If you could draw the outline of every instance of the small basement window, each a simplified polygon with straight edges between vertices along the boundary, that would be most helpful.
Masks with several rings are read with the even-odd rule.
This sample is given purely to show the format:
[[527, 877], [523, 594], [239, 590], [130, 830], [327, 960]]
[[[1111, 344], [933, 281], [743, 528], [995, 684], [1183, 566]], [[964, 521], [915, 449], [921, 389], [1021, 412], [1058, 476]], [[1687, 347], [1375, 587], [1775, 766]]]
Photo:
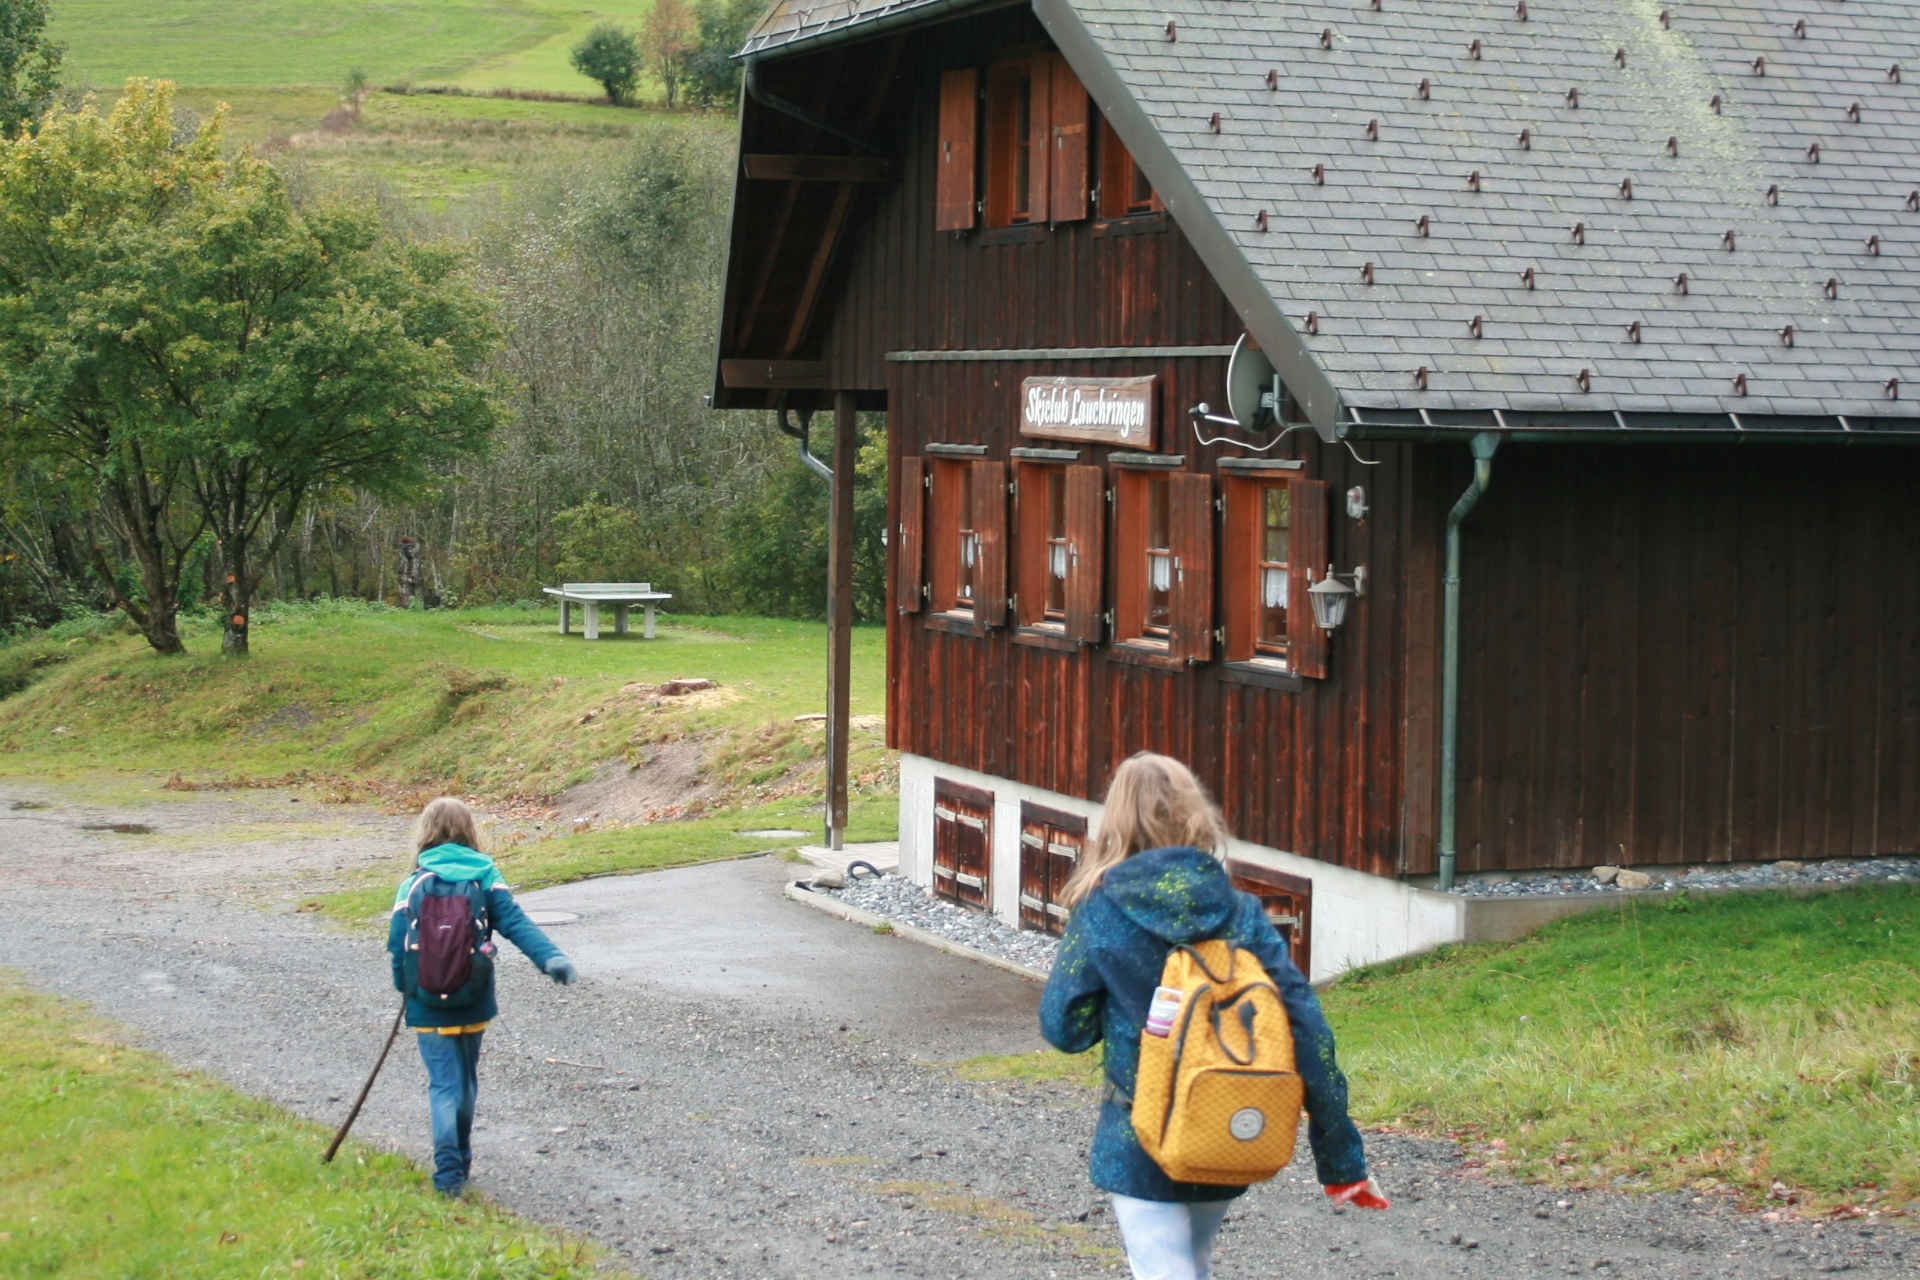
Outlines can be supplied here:
[[943, 779], [935, 778], [933, 885], [934, 893], [964, 906], [986, 909], [990, 904], [993, 802], [992, 792]]
[[1069, 912], [1061, 903], [1062, 892], [1083, 851], [1086, 837], [1086, 818], [1024, 802], [1021, 806], [1021, 828], [1019, 921], [1022, 928], [1039, 930], [1056, 935], [1062, 934]]
[[1288, 947], [1291, 959], [1303, 975], [1311, 979], [1311, 934], [1312, 880], [1234, 858], [1227, 863], [1229, 878], [1234, 888], [1251, 894], [1259, 900], [1269, 920]]

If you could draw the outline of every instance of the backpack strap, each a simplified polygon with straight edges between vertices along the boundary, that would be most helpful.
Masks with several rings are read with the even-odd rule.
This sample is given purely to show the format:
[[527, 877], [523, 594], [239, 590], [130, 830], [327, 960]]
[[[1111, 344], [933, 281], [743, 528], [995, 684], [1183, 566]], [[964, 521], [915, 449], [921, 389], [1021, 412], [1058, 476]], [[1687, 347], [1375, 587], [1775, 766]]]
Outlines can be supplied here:
[[484, 942], [490, 937], [491, 929], [490, 915], [487, 904], [487, 891], [481, 887], [478, 881], [464, 881], [462, 886], [472, 912], [479, 935], [478, 941]]
[[418, 950], [418, 932], [420, 905], [427, 893], [430, 881], [436, 879], [433, 872], [418, 870], [409, 887], [403, 908], [407, 917], [405, 950]]

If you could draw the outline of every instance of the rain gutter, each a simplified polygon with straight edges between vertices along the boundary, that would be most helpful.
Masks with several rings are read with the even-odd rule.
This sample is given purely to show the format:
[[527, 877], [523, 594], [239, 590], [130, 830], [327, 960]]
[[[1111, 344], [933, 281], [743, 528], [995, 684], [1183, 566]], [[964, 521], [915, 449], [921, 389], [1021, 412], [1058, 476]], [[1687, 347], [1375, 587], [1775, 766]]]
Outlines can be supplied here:
[[1458, 498], [1447, 516], [1442, 651], [1442, 702], [1438, 876], [1437, 888], [1443, 892], [1452, 889], [1456, 863], [1455, 835], [1456, 815], [1459, 658], [1460, 526], [1490, 486], [1492, 459], [1502, 439], [1496, 432], [1480, 432], [1470, 441], [1474, 464], [1473, 482]]

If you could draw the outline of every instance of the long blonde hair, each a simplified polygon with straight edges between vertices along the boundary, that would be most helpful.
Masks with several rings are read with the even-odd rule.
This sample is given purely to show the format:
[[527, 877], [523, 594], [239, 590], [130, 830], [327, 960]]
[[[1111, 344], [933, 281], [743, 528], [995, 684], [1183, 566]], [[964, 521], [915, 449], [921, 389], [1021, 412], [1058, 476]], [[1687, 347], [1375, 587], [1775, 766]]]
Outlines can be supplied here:
[[415, 823], [416, 852], [447, 843], [458, 844], [477, 851], [480, 847], [475, 819], [470, 809], [459, 798], [443, 796], [430, 801], [424, 808]]
[[1168, 756], [1144, 751], [1132, 755], [1116, 769], [1108, 789], [1097, 832], [1089, 842], [1061, 891], [1063, 905], [1072, 908], [1089, 894], [1111, 868], [1136, 853], [1153, 848], [1191, 846], [1222, 857], [1228, 834], [1222, 815], [1194, 774], [1183, 764]]

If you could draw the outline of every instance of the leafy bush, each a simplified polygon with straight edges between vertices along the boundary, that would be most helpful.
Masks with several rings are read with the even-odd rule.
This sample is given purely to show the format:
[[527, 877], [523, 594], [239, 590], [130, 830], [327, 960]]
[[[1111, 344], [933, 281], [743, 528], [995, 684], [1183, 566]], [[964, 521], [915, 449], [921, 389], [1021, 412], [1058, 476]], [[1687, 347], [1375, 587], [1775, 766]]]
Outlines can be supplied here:
[[637, 82], [640, 63], [640, 55], [635, 36], [610, 23], [603, 23], [594, 27], [571, 52], [572, 66], [582, 74], [602, 84], [610, 101], [618, 106], [629, 99]]

